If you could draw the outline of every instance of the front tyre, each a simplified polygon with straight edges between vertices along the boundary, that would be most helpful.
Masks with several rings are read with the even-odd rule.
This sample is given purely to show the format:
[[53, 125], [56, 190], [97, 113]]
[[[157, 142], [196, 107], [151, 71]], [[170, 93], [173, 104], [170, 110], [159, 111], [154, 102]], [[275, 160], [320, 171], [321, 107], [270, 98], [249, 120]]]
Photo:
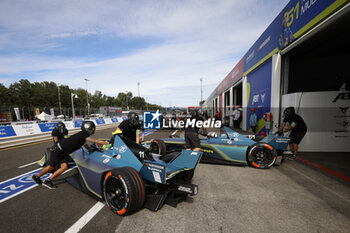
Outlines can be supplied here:
[[265, 169], [270, 168], [275, 163], [277, 156], [277, 154], [273, 147], [265, 143], [257, 143], [248, 148], [247, 155], [247, 160], [248, 164], [256, 168]]
[[114, 213], [118, 215], [123, 216], [130, 214], [136, 211], [142, 207], [144, 203], [145, 199], [145, 191], [143, 182], [136, 170], [132, 168], [128, 167], [121, 168], [115, 169], [107, 173], [104, 179], [103, 186], [103, 192], [104, 198], [108, 206]]

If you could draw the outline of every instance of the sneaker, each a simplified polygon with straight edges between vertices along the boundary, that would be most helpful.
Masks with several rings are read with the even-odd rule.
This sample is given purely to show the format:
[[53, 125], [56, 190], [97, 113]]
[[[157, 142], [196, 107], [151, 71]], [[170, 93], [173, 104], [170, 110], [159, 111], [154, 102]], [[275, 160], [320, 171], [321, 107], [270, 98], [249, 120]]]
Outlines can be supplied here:
[[293, 156], [293, 152], [291, 151], [284, 151], [283, 153], [284, 157], [289, 158]]
[[54, 189], [58, 187], [57, 186], [53, 184], [53, 182], [49, 179], [48, 179], [43, 182], [43, 186], [44, 186], [50, 189]]
[[288, 159], [293, 161], [297, 159], [296, 155], [292, 154]]
[[39, 185], [42, 185], [43, 182], [42, 181], [38, 176], [34, 175], [31, 176], [33, 177], [31, 177], [34, 182]]

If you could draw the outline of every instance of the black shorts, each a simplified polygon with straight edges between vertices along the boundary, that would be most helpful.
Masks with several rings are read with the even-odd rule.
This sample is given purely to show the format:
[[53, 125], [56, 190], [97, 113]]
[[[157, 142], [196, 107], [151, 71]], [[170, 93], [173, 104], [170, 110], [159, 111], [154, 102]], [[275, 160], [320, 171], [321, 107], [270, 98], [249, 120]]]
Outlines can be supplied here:
[[292, 131], [289, 137], [291, 138], [290, 144], [299, 144], [305, 135], [306, 133], [306, 131]]
[[193, 132], [189, 132], [187, 133], [186, 131], [185, 136], [185, 144], [187, 149], [201, 148], [200, 147], [200, 140], [198, 136], [198, 133]]
[[51, 152], [51, 155], [49, 159], [48, 165], [55, 167], [56, 166], [63, 163], [68, 163], [70, 161], [70, 157], [62, 151], [57, 148], [55, 150]]

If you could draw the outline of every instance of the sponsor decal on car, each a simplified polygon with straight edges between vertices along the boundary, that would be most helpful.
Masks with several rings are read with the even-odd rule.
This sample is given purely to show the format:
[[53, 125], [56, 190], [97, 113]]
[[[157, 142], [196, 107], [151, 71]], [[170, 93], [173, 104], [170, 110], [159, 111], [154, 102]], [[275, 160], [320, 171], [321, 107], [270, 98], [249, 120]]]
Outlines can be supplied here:
[[111, 159], [107, 158], [103, 160], [103, 164], [104, 162], [105, 164], [109, 162], [110, 160]]
[[180, 191], [186, 192], [192, 194], [193, 192], [191, 188], [183, 186], [179, 186], [178, 189]]
[[118, 153], [122, 153], [126, 152], [127, 148], [127, 147], [123, 145], [121, 146], [120, 147], [118, 151], [120, 152]]
[[213, 150], [203, 149], [199, 150], [207, 153], [213, 153]]
[[161, 183], [162, 181], [161, 180], [160, 173], [158, 172], [152, 171], [153, 176], [155, 181]]
[[157, 165], [149, 163], [145, 164], [148, 166], [148, 170], [159, 172], [163, 172], [161, 171], [165, 169], [163, 168], [165, 167]]

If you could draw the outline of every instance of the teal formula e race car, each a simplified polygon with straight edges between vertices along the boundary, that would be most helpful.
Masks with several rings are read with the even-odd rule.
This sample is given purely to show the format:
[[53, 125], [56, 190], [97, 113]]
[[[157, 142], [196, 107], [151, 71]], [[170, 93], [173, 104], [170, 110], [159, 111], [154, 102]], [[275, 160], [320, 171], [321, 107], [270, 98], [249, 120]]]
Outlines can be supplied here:
[[[255, 139], [255, 136], [250, 134], [244, 135], [237, 132], [227, 127], [222, 127], [220, 135], [212, 134], [205, 135], [206, 138], [200, 140], [201, 146], [201, 150], [203, 154], [201, 162], [207, 163], [241, 165], [249, 165], [256, 168], [265, 169], [269, 168], [274, 165], [279, 165], [282, 163], [284, 155], [290, 153], [287, 149], [290, 139], [285, 137], [279, 136], [275, 134], [270, 134], [259, 140]], [[161, 153], [167, 153], [170, 151], [179, 151], [185, 148], [185, 138], [168, 137], [170, 138], [157, 139], [145, 142], [151, 149], [154, 152]]]
[[68, 178], [67, 181], [77, 188], [98, 199], [105, 200], [109, 208], [116, 214], [122, 216], [130, 214], [138, 210], [143, 207], [156, 211], [166, 204], [176, 207], [178, 202], [185, 199], [188, 195], [192, 196], [197, 194], [198, 190], [197, 185], [191, 183], [194, 171], [203, 153], [183, 150], [167, 153], [161, 156], [153, 153], [148, 149], [130, 140], [119, 135], [114, 135], [111, 140], [111, 145], [108, 149], [94, 146], [92, 153], [82, 147], [71, 155], [79, 171], [76, 175]]

